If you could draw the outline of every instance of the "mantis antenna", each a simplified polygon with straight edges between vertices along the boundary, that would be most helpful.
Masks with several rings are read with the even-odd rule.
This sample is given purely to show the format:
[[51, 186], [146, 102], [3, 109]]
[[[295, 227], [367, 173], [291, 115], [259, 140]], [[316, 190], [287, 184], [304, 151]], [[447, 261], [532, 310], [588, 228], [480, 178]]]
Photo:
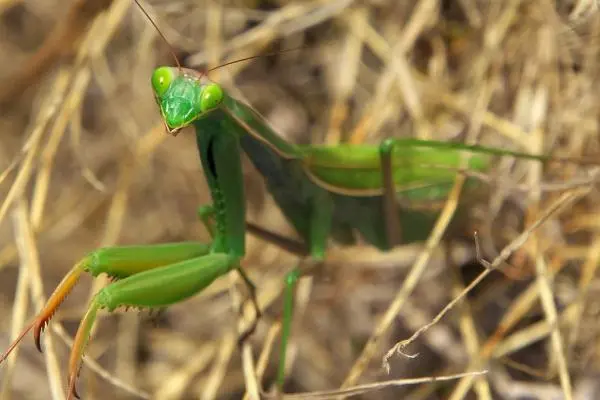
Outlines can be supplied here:
[[[206, 75], [211, 72], [221, 68], [241, 62], [264, 57], [268, 57], [281, 54], [299, 50], [304, 48], [307, 46], [302, 46], [295, 48], [287, 49], [275, 52], [257, 55], [243, 58], [227, 62], [220, 65], [214, 67], [206, 71], [203, 72], [197, 71], [201, 75], [199, 76]], [[149, 14], [143, 7], [140, 2], [140, 0], [134, 0], [135, 3], [157, 31], [161, 38], [167, 45], [172, 56], [176, 63], [178, 69], [181, 70], [182, 68], [181, 64], [172, 46], [160, 29], [156, 23]]]
[[276, 52], [266, 53], [239, 59], [223, 63], [223, 64], [216, 66], [206, 71], [206, 75], [207, 74], [213, 71], [221, 68], [227, 66], [241, 62], [248, 61], [253, 59], [265, 57], [269, 57], [290, 52], [295, 51], [301, 50], [306, 48], [306, 46], [301, 46], [294, 48], [281, 50]]
[[167, 45], [171, 54], [175, 61], [178, 69], [181, 70], [182, 68], [178, 58], [174, 51], [173, 47], [169, 42], [158, 26], [148, 13], [142, 6], [139, 0], [134, 0], [135, 3], [157, 31], [161, 38]]

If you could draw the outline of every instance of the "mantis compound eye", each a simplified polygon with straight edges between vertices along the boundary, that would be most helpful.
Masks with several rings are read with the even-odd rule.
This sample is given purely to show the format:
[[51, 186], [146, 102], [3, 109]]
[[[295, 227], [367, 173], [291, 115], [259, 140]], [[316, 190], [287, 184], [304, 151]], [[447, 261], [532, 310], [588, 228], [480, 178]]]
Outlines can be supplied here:
[[219, 105], [223, 99], [224, 95], [222, 88], [218, 84], [210, 83], [205, 86], [202, 91], [200, 99], [200, 110], [203, 112], [209, 111]]
[[153, 72], [151, 80], [153, 89], [155, 93], [158, 97], [162, 97], [166, 92], [170, 86], [174, 78], [175, 74], [174, 69], [170, 67], [159, 67]]

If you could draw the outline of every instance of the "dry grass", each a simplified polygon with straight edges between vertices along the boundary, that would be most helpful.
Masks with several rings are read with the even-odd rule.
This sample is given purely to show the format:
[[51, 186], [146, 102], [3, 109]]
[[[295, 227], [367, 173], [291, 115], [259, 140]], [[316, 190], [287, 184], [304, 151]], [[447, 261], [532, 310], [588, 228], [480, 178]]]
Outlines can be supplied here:
[[[374, 399], [501, 398], [600, 398], [598, 339], [598, 282], [595, 271], [600, 260], [595, 166], [557, 163], [549, 166], [506, 158], [486, 178], [484, 201], [473, 201], [463, 219], [471, 240], [454, 245], [449, 255], [438, 245], [460, 199], [459, 181], [426, 245], [405, 246], [383, 255], [368, 247], [332, 248], [324, 272], [299, 284], [286, 392], [295, 393], [341, 389], [345, 391], [301, 396], [324, 398], [343, 393]], [[304, 46], [303, 50], [237, 64], [215, 71], [210, 77], [258, 109], [289, 141], [305, 143], [377, 142], [384, 136], [404, 136], [477, 142], [524, 151], [594, 159], [598, 155], [600, 16], [595, 0], [421, 1], [178, 1], [151, 0], [148, 10], [189, 66], [204, 67], [273, 50]], [[5, 348], [71, 266], [88, 251], [100, 246], [209, 238], [195, 216], [197, 206], [209, 201], [190, 131], [173, 138], [164, 133], [148, 82], [154, 66], [174, 64], [163, 42], [131, 0], [71, 1], [0, 0], [0, 110], [0, 349]], [[250, 237], [245, 265], [259, 288], [259, 300], [267, 314], [244, 349], [236, 347], [237, 332], [249, 322], [236, 311], [244, 298], [236, 275], [220, 280], [203, 294], [151, 316], [146, 313], [102, 313], [87, 354], [78, 389], [86, 398], [243, 398], [252, 398], [271, 388], [276, 370], [282, 278], [299, 260], [273, 246]], [[91, 295], [107, 282], [85, 278], [55, 317], [44, 340], [45, 357], [37, 353], [29, 337], [0, 370], [0, 398], [63, 399], [68, 345]], [[260, 176], [246, 163], [250, 220], [291, 236], [292, 232], [265, 191]], [[476, 258], [472, 227], [478, 227], [484, 266], [465, 262]], [[461, 375], [450, 380], [416, 378]]]

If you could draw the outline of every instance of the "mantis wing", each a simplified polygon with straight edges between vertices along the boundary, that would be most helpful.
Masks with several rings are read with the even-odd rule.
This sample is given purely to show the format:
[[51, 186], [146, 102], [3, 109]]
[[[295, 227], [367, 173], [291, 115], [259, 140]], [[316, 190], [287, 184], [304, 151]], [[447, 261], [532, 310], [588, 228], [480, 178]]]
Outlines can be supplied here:
[[[382, 197], [383, 190], [379, 148], [375, 146], [296, 146], [283, 141], [256, 112], [249, 107], [229, 97], [224, 110], [237, 122], [241, 146], [259, 172], [264, 176], [269, 191], [282, 211], [303, 239], [308, 243], [310, 228], [309, 223], [315, 196], [325, 189], [334, 201], [331, 235], [335, 240], [344, 244], [351, 244], [355, 242], [354, 230], [358, 231], [366, 241], [382, 250], [389, 249], [385, 226], [387, 217], [384, 212]], [[423, 154], [409, 148], [409, 152], [396, 150], [395, 159], [399, 160], [393, 171], [399, 194], [413, 199], [440, 198], [446, 194], [453, 183], [456, 172], [448, 169], [432, 170], [417, 164], [426, 159], [431, 160], [431, 154]], [[405, 243], [426, 239], [437, 217], [436, 213], [413, 210], [401, 210], [400, 221]], [[460, 159], [459, 152], [436, 150], [442, 157], [440, 163], [458, 167]], [[487, 166], [482, 158], [474, 158], [469, 167]], [[277, 142], [270, 141], [271, 137], [277, 137]]]

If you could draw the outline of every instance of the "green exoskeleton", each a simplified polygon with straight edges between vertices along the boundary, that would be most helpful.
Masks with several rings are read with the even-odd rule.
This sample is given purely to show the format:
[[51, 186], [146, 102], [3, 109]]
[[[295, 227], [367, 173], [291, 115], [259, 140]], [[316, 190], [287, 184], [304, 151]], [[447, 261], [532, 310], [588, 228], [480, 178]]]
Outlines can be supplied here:
[[[212, 243], [191, 242], [104, 248], [88, 254], [67, 274], [33, 322], [0, 358], [1, 363], [29, 330], [33, 329], [38, 350], [41, 331], [84, 271], [96, 276], [104, 272], [117, 280], [99, 291], [91, 302], [77, 332], [69, 364], [69, 398], [76, 394], [75, 384], [84, 350], [99, 309], [113, 310], [123, 306], [146, 308], [162, 307], [182, 301], [200, 292], [218, 278], [236, 269], [249, 288], [258, 321], [260, 314], [253, 285], [239, 265], [245, 254], [246, 214], [241, 155], [244, 151], [266, 181], [267, 187], [278, 205], [303, 240], [309, 256], [316, 261], [324, 260], [329, 237], [344, 243], [352, 242], [356, 231], [367, 242], [384, 251], [398, 244], [425, 239], [437, 215], [404, 208], [401, 212], [396, 205], [397, 195], [415, 200], [444, 198], [454, 180], [463, 154], [469, 153], [468, 169], [478, 171], [487, 170], [491, 155], [510, 155], [544, 161], [549, 158], [484, 147], [409, 139], [388, 139], [379, 146], [367, 145], [294, 145], [279, 137], [252, 108], [228, 95], [224, 89], [198, 72], [184, 68], [160, 67], [154, 71], [151, 81], [160, 112], [168, 131], [174, 135], [184, 127], [193, 125], [196, 131], [197, 145], [204, 174], [212, 195], [212, 204], [202, 208], [201, 216], [212, 237]], [[284, 380], [285, 352], [291, 324], [293, 287], [303, 271], [297, 268], [287, 276], [278, 380], [280, 387]], [[251, 334], [254, 324], [241, 337]]]

